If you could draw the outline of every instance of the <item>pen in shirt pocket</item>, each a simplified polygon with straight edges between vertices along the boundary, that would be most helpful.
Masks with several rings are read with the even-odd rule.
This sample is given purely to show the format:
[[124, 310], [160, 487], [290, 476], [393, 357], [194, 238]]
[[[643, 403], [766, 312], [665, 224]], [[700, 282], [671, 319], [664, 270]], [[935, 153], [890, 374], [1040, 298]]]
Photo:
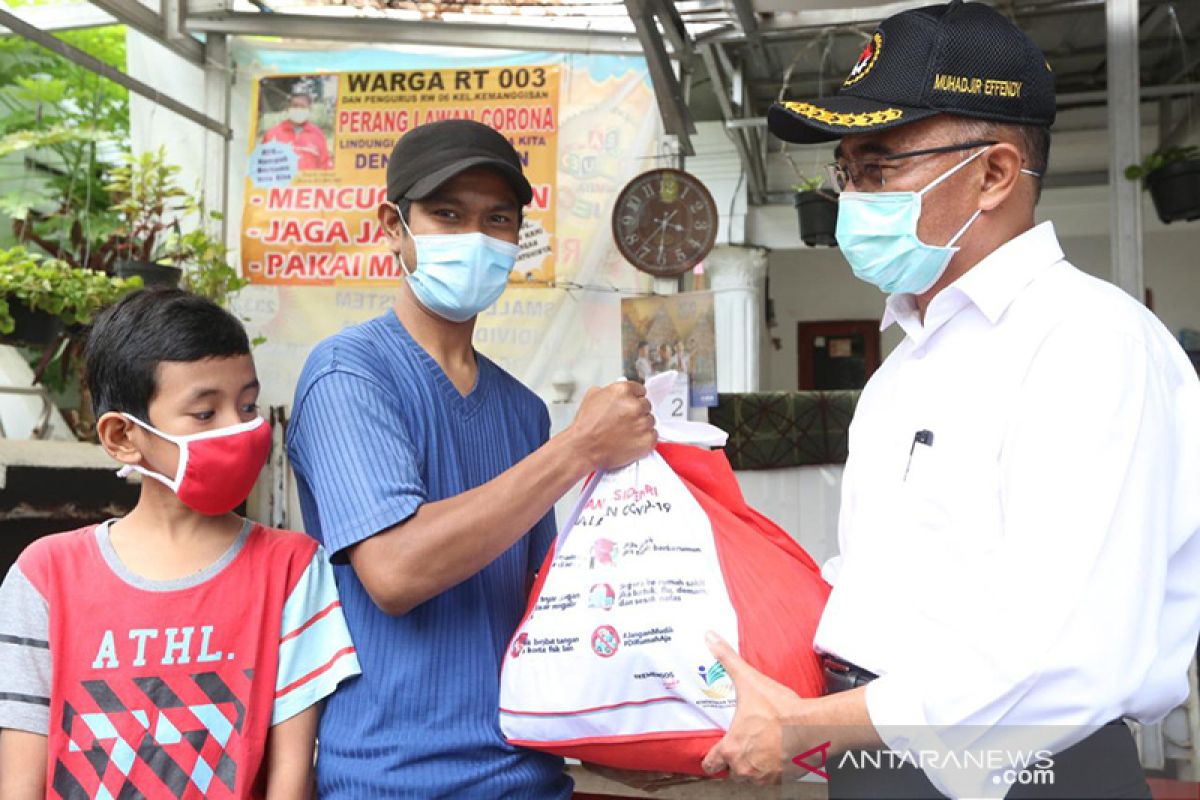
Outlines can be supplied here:
[[916, 446], [920, 444], [928, 447], [932, 447], [934, 438], [933, 432], [927, 429], [922, 429], [915, 432], [911, 443], [909, 456], [904, 475], [902, 481], [906, 482], [912, 462]]

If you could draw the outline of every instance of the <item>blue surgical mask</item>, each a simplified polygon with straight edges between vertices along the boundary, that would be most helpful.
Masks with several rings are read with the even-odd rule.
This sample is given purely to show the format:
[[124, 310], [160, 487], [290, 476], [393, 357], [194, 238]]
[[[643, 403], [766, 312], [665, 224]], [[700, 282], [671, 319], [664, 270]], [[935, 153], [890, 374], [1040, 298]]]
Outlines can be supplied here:
[[838, 245], [857, 277], [876, 286], [886, 293], [906, 293], [919, 294], [931, 288], [943, 274], [958, 248], [954, 246], [982, 211], [976, 210], [958, 232], [943, 246], [928, 245], [920, 240], [917, 232], [922, 206], [922, 196], [986, 151], [985, 147], [945, 172], [918, 192], [842, 192], [839, 197], [836, 237]]
[[417, 264], [414, 270], [404, 263], [403, 254], [399, 257], [410, 287], [419, 302], [434, 314], [453, 322], [465, 322], [491, 306], [503, 293], [519, 252], [519, 246], [478, 232], [458, 234], [413, 235], [401, 213], [401, 223], [415, 243]]

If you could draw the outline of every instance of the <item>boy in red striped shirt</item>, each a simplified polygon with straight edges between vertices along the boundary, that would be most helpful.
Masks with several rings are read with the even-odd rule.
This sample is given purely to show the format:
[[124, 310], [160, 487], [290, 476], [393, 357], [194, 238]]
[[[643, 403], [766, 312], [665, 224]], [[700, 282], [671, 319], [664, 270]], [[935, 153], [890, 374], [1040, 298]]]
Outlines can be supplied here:
[[258, 382], [245, 331], [234, 316], [205, 299], [177, 290], [132, 293], [99, 318], [89, 340], [87, 365], [101, 443], [115, 460], [144, 475], [139, 502], [126, 517], [40, 539], [25, 550], [0, 587], [0, 797], [10, 800], [41, 798], [309, 798], [319, 702], [359, 669], [327, 560], [318, 544], [301, 534], [262, 527], [232, 513], [248, 496], [270, 450], [270, 428], [257, 413]]

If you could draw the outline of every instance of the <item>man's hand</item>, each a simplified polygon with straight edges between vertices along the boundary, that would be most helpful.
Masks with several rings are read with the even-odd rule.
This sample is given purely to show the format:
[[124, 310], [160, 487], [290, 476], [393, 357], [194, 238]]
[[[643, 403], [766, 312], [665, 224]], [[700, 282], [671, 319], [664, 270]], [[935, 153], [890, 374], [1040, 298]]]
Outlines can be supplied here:
[[657, 442], [650, 402], [646, 398], [645, 388], [637, 382], [616, 382], [602, 389], [591, 388], [586, 394], [571, 426], [565, 431], [593, 469], [616, 469], [633, 462], [650, 452]]
[[618, 769], [591, 763], [583, 762], [582, 766], [589, 771], [606, 779], [617, 782], [634, 789], [651, 793], [664, 788], [705, 780], [705, 777], [657, 771], [642, 771]]
[[803, 700], [791, 690], [761, 673], [747, 663], [720, 637], [710, 632], [707, 637], [709, 649], [722, 665], [734, 684], [737, 704], [732, 724], [725, 736], [705, 757], [702, 765], [707, 774], [714, 775], [728, 769], [732, 778], [752, 781], [756, 785], [765, 786], [779, 783], [783, 765], [783, 729]]

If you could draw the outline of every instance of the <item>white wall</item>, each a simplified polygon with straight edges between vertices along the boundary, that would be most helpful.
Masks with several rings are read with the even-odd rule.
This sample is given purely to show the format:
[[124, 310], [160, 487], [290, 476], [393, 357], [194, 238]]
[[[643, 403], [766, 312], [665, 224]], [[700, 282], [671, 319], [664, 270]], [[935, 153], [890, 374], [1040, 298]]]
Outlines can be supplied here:
[[[768, 269], [776, 323], [764, 345], [766, 364], [762, 382], [762, 390], [795, 390], [798, 382], [797, 348], [797, 322], [804, 321], [853, 319], [880, 319], [885, 296], [877, 289], [855, 278], [838, 248], [805, 248], [774, 251], [769, 254]], [[883, 334], [881, 344], [884, 352], [888, 352], [901, 340], [896, 327]], [[794, 210], [791, 223], [796, 226]]]
[[[179, 184], [188, 191], [201, 190], [211, 195], [217, 193], [224, 166], [207, 145], [218, 137], [192, 121], [134, 93], [130, 93], [130, 131], [133, 150], [138, 153], [165, 147], [168, 163], [180, 167]], [[204, 72], [130, 27], [127, 31], [127, 69], [129, 74], [195, 110], [203, 112], [206, 107]]]
[[698, 132], [690, 137], [696, 154], [685, 159], [684, 168], [688, 171], [700, 176], [712, 195], [721, 215], [721, 222], [717, 234], [717, 244], [741, 244], [746, 241], [747, 189], [738, 154], [732, 142], [726, 134], [724, 124], [720, 122], [701, 122], [696, 125]]

